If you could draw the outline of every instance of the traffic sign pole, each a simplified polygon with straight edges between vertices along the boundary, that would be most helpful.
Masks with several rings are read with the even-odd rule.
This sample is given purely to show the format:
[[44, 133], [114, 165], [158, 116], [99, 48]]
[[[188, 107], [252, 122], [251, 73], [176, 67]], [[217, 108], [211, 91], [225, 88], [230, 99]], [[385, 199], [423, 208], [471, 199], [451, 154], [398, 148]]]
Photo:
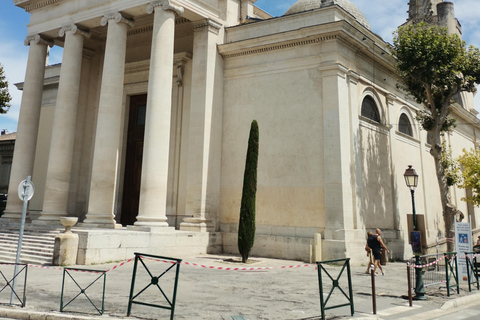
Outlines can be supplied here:
[[19, 235], [15, 264], [14, 271], [12, 286], [12, 290], [10, 300], [10, 304], [13, 304], [15, 293], [16, 281], [16, 277], [18, 270], [18, 265], [20, 262], [20, 258], [22, 246], [24, 230], [25, 227], [26, 213], [28, 205], [28, 201], [33, 197], [34, 191], [34, 187], [31, 181], [31, 176], [28, 176], [26, 180], [24, 180], [19, 184], [18, 193], [21, 200], [23, 200], [23, 206], [21, 224]]

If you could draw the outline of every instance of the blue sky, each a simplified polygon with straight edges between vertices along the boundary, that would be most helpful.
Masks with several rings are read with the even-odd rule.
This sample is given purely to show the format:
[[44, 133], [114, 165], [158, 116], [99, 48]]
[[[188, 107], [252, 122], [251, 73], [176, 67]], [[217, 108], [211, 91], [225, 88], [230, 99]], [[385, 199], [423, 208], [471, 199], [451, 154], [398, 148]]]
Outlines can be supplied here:
[[[9, 83], [9, 91], [12, 97], [12, 107], [8, 113], [0, 116], [0, 129], [6, 129], [10, 132], [15, 132], [17, 123], [21, 98], [21, 92], [15, 88], [14, 83], [23, 82], [28, 52], [28, 47], [24, 46], [24, 40], [27, 34], [27, 25], [29, 21], [29, 14], [22, 9], [15, 7], [12, 0], [0, 0], [0, 62], [4, 67], [5, 74]], [[350, 0], [363, 12], [369, 21], [373, 31], [380, 35], [385, 41], [392, 42], [392, 33], [398, 26], [407, 20], [408, 0]], [[477, 16], [480, 11], [480, 0], [455, 0], [455, 13], [463, 27], [463, 38], [469, 44], [480, 47], [480, 21]], [[254, 4], [274, 16], [282, 16], [297, 0], [259, 0]], [[61, 59], [61, 50], [55, 47], [50, 54], [50, 63], [58, 63]], [[476, 109], [480, 111], [480, 92], [475, 98]]]

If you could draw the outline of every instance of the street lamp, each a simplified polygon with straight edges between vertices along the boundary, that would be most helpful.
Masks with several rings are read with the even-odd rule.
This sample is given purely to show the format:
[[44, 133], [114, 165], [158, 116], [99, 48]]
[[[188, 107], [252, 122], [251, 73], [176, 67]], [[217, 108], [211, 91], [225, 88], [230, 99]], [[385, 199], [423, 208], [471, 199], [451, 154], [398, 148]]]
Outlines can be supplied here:
[[[418, 176], [410, 164], [404, 174], [405, 182], [411, 193], [412, 203], [413, 223], [414, 231], [412, 232], [411, 239], [413, 234], [419, 234], [417, 222], [415, 209], [414, 194], [415, 189], [418, 184]], [[425, 295], [425, 291], [423, 283], [422, 272], [422, 268], [415, 268], [416, 279], [415, 294], [416, 294], [415, 298], [418, 300], [426, 300]], [[420, 265], [420, 260], [419, 253], [414, 250], [415, 258], [415, 263], [417, 266]], [[420, 241], [420, 236], [416, 238]], [[415, 242], [411, 241], [413, 247], [414, 243]], [[420, 245], [421, 247], [421, 240]]]

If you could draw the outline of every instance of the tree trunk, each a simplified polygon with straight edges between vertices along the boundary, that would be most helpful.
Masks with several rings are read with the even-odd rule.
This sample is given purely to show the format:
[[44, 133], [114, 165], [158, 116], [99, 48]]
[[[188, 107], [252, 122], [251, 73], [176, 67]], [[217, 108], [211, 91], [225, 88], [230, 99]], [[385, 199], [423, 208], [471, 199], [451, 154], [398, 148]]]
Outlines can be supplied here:
[[[432, 141], [433, 145], [430, 152], [434, 159], [437, 179], [439, 187], [440, 194], [443, 211], [443, 218], [445, 226], [445, 238], [454, 238], [454, 211], [452, 206], [444, 168], [441, 162], [441, 158], [442, 148], [439, 143], [439, 139], [434, 138], [433, 135], [436, 134], [432, 130]], [[455, 249], [454, 243], [450, 241], [447, 241], [447, 252], [453, 252]], [[439, 131], [436, 136], [439, 138]]]

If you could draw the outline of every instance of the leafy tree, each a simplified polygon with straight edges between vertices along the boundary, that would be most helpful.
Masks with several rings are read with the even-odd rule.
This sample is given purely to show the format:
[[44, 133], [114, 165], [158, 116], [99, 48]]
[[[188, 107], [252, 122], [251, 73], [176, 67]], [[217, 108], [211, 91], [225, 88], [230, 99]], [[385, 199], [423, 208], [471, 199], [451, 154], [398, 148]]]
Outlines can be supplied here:
[[4, 74], [3, 66], [4, 65], [0, 64], [0, 114], [4, 114], [8, 112], [10, 105], [11, 97], [8, 90], [8, 83]]
[[480, 150], [473, 150], [473, 149], [468, 152], [464, 149], [464, 154], [458, 158], [458, 163], [462, 166], [463, 172], [462, 170], [463, 182], [459, 186], [459, 187], [472, 190], [472, 195], [461, 199], [467, 201], [472, 204], [480, 207]]
[[238, 234], [238, 248], [242, 258], [242, 262], [246, 263], [248, 259], [250, 251], [254, 244], [255, 234], [255, 209], [256, 201], [257, 179], [258, 150], [259, 146], [259, 130], [257, 120], [252, 120], [249, 137], [247, 154], [246, 159], [246, 164], [244, 174], [243, 189], [241, 203], [240, 216]]
[[[453, 237], [453, 217], [455, 213], [455, 208], [451, 203], [447, 178], [442, 158], [445, 151], [441, 141], [441, 135], [452, 130], [455, 126], [454, 121], [449, 115], [453, 97], [462, 91], [471, 92], [476, 92], [476, 84], [480, 82], [480, 51], [472, 46], [467, 48], [465, 43], [455, 34], [449, 35], [446, 29], [424, 23], [410, 24], [399, 28], [394, 34], [394, 43], [391, 50], [393, 56], [396, 60], [396, 67], [400, 82], [399, 86], [415, 99], [417, 103], [423, 104], [425, 110], [417, 114], [417, 118], [424, 129], [430, 133], [432, 147], [430, 151], [434, 159], [437, 178], [440, 191], [443, 210], [443, 217], [447, 237]], [[448, 250], [453, 249], [453, 244], [449, 244]]]

